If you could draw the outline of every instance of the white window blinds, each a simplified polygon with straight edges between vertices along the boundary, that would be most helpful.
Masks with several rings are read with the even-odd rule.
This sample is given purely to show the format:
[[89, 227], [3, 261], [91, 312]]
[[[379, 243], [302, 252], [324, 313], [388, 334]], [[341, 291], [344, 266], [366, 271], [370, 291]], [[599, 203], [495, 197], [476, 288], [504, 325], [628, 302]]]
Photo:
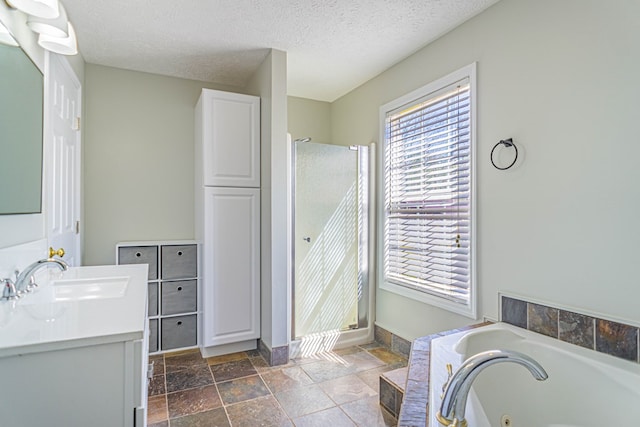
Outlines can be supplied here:
[[387, 113], [384, 128], [385, 147], [384, 176], [383, 274], [385, 282], [413, 289], [466, 306], [470, 305], [471, 279], [471, 140], [471, 91], [469, 78], [466, 78]]

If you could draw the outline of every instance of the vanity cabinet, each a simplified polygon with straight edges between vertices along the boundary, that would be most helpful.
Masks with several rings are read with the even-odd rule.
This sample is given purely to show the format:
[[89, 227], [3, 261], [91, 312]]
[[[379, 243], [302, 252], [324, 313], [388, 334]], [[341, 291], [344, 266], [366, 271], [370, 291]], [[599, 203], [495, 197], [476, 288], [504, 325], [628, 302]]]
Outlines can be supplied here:
[[139, 265], [113, 266], [70, 267], [66, 272], [40, 270], [39, 289], [19, 300], [0, 304], [0, 380], [3, 393], [0, 403], [0, 427], [77, 426], [106, 427], [142, 427], [146, 425], [148, 362], [147, 341], [149, 334], [146, 318], [147, 270]]
[[205, 357], [256, 348], [260, 330], [260, 97], [204, 89], [196, 106], [195, 151], [196, 239], [201, 243], [200, 264], [202, 302], [201, 331], [201, 350]]
[[145, 426], [147, 356], [144, 340], [110, 342], [44, 351], [35, 352], [0, 358], [0, 372], [4, 393], [0, 403], [0, 426], [38, 427], [45, 426], [140, 427]]
[[198, 247], [195, 241], [145, 241], [141, 242], [123, 242], [116, 244], [117, 264], [147, 264], [149, 269], [148, 298], [149, 339], [148, 350], [153, 353], [196, 347], [198, 343]]

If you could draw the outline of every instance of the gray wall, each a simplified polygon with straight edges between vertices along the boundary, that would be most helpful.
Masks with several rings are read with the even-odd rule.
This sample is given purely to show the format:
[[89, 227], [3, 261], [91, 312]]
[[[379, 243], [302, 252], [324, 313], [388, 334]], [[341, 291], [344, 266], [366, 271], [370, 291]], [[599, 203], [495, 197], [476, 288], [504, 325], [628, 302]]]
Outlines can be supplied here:
[[[639, 294], [635, 267], [640, 229], [636, 216], [640, 208], [640, 146], [637, 142], [637, 123], [640, 116], [640, 56], [637, 49], [640, 38], [640, 2], [627, 0], [504, 0], [332, 104], [333, 140], [358, 144], [379, 140], [379, 106], [472, 62], [478, 61], [477, 164], [478, 205], [477, 262], [480, 316], [498, 317], [498, 291], [503, 291], [640, 325]], [[384, 291], [377, 291], [377, 323], [407, 339], [469, 323], [469, 319]], [[520, 150], [521, 161], [510, 171], [496, 171], [489, 162], [489, 152], [497, 140], [513, 137]]]
[[286, 215], [287, 162], [286, 153], [286, 53], [272, 50], [246, 88], [234, 88], [89, 64], [86, 68], [86, 127], [84, 168], [85, 242], [85, 265], [115, 263], [115, 243], [125, 240], [154, 240], [193, 239], [194, 233], [194, 109], [202, 87], [260, 95], [262, 111], [262, 193], [262, 321], [263, 339], [270, 347], [288, 344], [288, 293]]
[[287, 140], [286, 52], [272, 49], [250, 81], [247, 86], [247, 92], [261, 97], [261, 340], [270, 349], [287, 345], [289, 341], [290, 321], [290, 270], [288, 213], [289, 166]]
[[84, 263], [88, 265], [115, 263], [115, 244], [120, 241], [139, 240], [194, 239], [194, 108], [202, 88], [230, 89], [201, 82], [87, 64], [85, 74], [84, 196], [85, 216], [84, 243]]
[[[378, 140], [378, 106], [471, 62], [478, 61], [478, 233], [479, 313], [495, 318], [498, 314], [498, 291], [506, 291], [640, 325], [636, 301], [640, 298], [640, 288], [636, 285], [634, 264], [640, 229], [635, 219], [640, 203], [636, 122], [640, 114], [639, 57], [636, 44], [640, 37], [640, 3], [632, 0], [561, 0], [504, 0], [332, 104], [329, 139], [323, 129], [314, 129], [310, 107], [299, 130], [288, 129], [324, 142], [359, 145]], [[84, 169], [85, 239], [85, 264], [114, 263], [114, 244], [121, 240], [193, 238], [193, 109], [201, 87], [232, 90], [202, 83], [87, 64], [85, 71]], [[377, 322], [406, 339], [469, 323], [468, 319], [381, 290], [377, 297]], [[42, 216], [7, 216], [0, 218], [0, 247], [44, 237]], [[488, 162], [488, 154], [495, 141], [512, 136], [521, 150], [522, 161], [511, 171], [497, 172]], [[276, 72], [286, 75], [283, 65], [279, 59]], [[277, 135], [286, 118], [278, 116]], [[11, 13], [0, 3], [3, 19]], [[278, 97], [278, 112], [286, 107]], [[313, 105], [324, 113], [327, 105]], [[295, 106], [306, 102], [289, 99]]]
[[288, 127], [288, 131], [291, 135], [293, 140], [298, 138], [311, 137], [313, 142], [326, 143], [332, 143], [331, 126], [331, 103], [295, 97], [288, 97], [287, 103]]

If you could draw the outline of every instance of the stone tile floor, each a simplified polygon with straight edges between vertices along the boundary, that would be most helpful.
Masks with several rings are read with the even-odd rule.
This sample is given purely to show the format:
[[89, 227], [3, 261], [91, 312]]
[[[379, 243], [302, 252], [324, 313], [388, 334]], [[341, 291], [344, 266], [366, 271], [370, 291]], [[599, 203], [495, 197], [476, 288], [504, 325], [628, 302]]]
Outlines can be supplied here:
[[291, 360], [287, 365], [270, 367], [256, 350], [203, 359], [198, 350], [150, 356], [155, 365], [154, 376], [149, 386], [148, 411], [148, 426], [159, 427], [254, 427], [258, 426], [339, 427], [353, 426], [370, 427], [396, 426], [396, 420], [379, 405], [379, 377], [381, 373], [407, 365], [407, 359], [373, 343]]

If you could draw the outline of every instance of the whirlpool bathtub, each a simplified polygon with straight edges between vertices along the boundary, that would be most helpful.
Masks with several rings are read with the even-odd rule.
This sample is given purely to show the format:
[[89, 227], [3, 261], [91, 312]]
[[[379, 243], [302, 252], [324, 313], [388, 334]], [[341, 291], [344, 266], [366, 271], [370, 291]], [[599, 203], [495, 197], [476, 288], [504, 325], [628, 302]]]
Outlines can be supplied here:
[[442, 400], [443, 386], [448, 379], [446, 364], [451, 362], [454, 371], [468, 358], [480, 352], [497, 349], [517, 351], [526, 354], [541, 364], [550, 377], [545, 381], [536, 381], [527, 369], [513, 363], [500, 363], [487, 367], [474, 381], [466, 406], [466, 418], [470, 427], [570, 427], [640, 426], [640, 364], [628, 361], [570, 344], [503, 323], [498, 323], [469, 331], [451, 335], [433, 340], [431, 347], [429, 406], [429, 426], [442, 426], [435, 417]]

